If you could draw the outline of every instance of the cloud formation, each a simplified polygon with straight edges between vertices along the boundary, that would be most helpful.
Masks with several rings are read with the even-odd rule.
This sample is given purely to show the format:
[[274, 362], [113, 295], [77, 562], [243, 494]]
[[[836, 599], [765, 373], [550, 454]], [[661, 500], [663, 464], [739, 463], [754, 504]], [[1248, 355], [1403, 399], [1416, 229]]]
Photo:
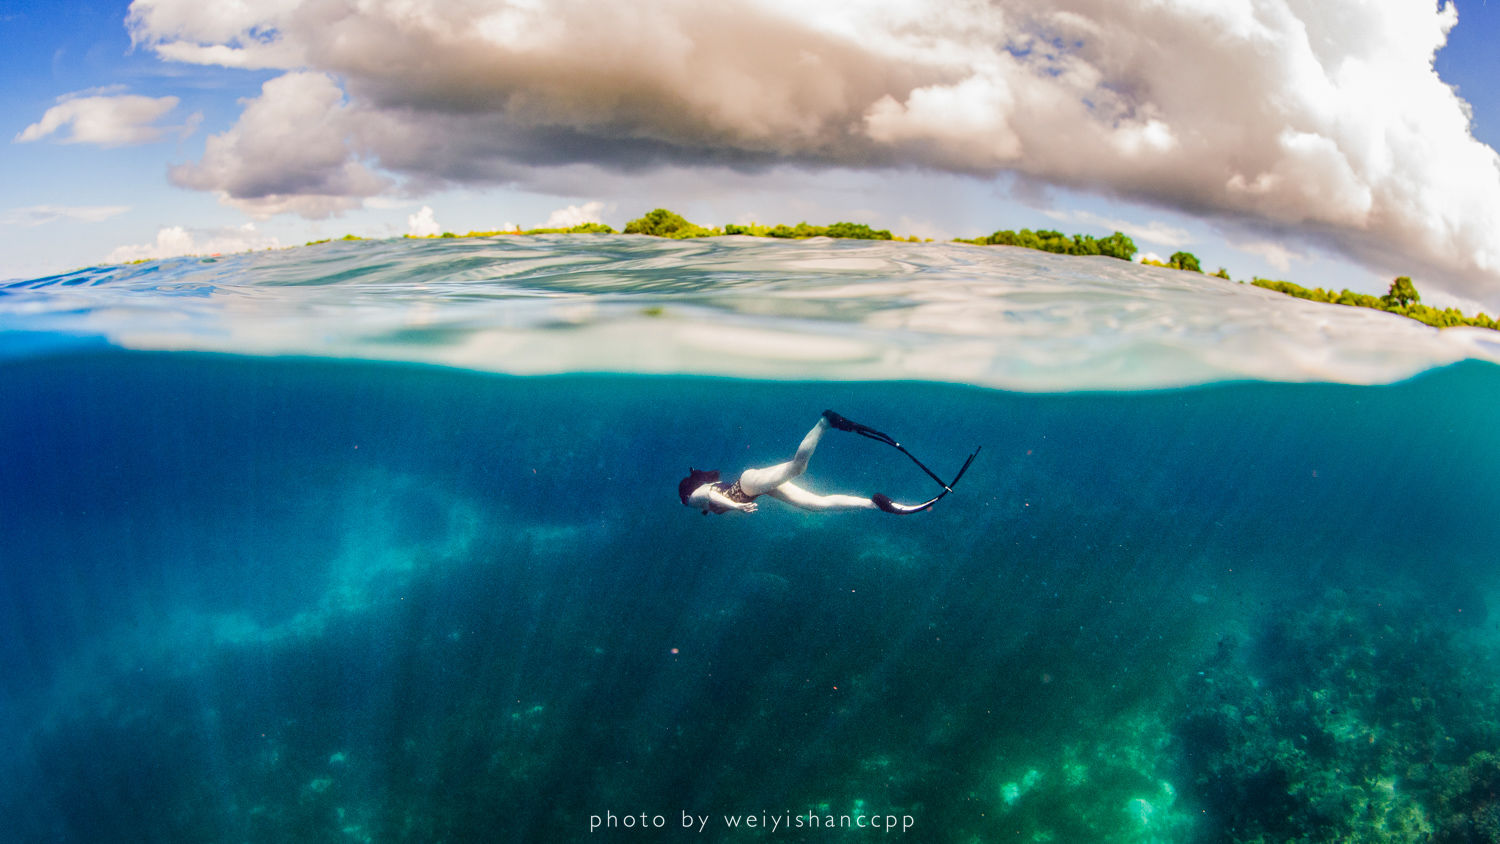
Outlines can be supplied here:
[[1238, 221], [1259, 237], [1316, 239], [1376, 267], [1423, 267], [1457, 289], [1492, 294], [1500, 283], [1500, 157], [1471, 136], [1468, 107], [1433, 70], [1433, 57], [1458, 19], [1455, 7], [1422, 0], [1173, 0], [928, 0], [865, 0], [822, 4], [788, 0], [603, 4], [577, 0], [369, 0], [280, 0], [213, 14], [198, 0], [134, 0], [128, 20], [134, 41], [172, 60], [287, 70], [248, 105], [234, 129], [213, 138], [203, 161], [173, 173], [179, 184], [214, 191], [256, 213], [332, 214], [388, 187], [379, 170], [414, 190], [446, 184], [516, 183], [545, 188], [550, 175], [584, 163], [620, 172], [673, 164], [749, 169], [779, 164], [865, 168], [916, 167], [987, 176], [1000, 174]]
[[[1293, 258], [1305, 259], [1309, 256], [1288, 248], [1283, 244], [1271, 241], [1256, 240], [1241, 242], [1233, 242], [1229, 245], [1243, 252], [1260, 256], [1271, 266], [1284, 274], [1289, 271]], [[1484, 309], [1471, 307], [1469, 312], [1473, 313]]]
[[79, 222], [99, 222], [124, 213], [130, 210], [130, 206], [71, 206], [38, 205], [10, 209], [0, 216], [0, 224], [28, 227], [43, 225], [63, 220]]
[[602, 222], [601, 215], [604, 209], [604, 203], [600, 201], [590, 201], [579, 205], [570, 205], [564, 208], [552, 211], [539, 228], [570, 228], [587, 223], [597, 223]]
[[264, 235], [256, 230], [254, 223], [247, 223], [242, 226], [216, 229], [191, 229], [178, 226], [162, 227], [152, 243], [120, 246], [111, 251], [105, 260], [109, 263], [124, 263], [137, 260], [157, 259], [190, 255], [208, 255], [227, 254], [280, 247], [279, 240], [273, 236]]
[[1156, 220], [1143, 225], [1124, 220], [1103, 217], [1088, 211], [1066, 211], [1054, 210], [1043, 213], [1054, 219], [1066, 222], [1079, 222], [1096, 227], [1118, 231], [1140, 242], [1155, 244], [1179, 250], [1192, 242], [1191, 235], [1185, 230]]
[[58, 104], [48, 109], [39, 121], [28, 126], [13, 139], [19, 143], [33, 142], [63, 132], [57, 139], [64, 143], [84, 143], [115, 147], [156, 142], [174, 133], [187, 134], [202, 116], [194, 114], [185, 125], [170, 127], [152, 125], [179, 105], [179, 98], [172, 96], [155, 98], [137, 95], [106, 95], [102, 96], [73, 96], [61, 98]]
[[436, 221], [433, 209], [429, 206], [424, 206], [416, 213], [408, 216], [408, 235], [415, 237], [429, 237], [438, 235], [442, 230], [441, 225]]
[[201, 162], [174, 166], [169, 172], [170, 181], [179, 186], [217, 192], [226, 201], [258, 219], [289, 212], [313, 219], [325, 218], [360, 206], [364, 198], [376, 195], [391, 185], [390, 179], [377, 174], [357, 159], [350, 135], [352, 129], [343, 93], [329, 75], [294, 71], [265, 82], [260, 96], [248, 102], [236, 124], [229, 131], [208, 137]]

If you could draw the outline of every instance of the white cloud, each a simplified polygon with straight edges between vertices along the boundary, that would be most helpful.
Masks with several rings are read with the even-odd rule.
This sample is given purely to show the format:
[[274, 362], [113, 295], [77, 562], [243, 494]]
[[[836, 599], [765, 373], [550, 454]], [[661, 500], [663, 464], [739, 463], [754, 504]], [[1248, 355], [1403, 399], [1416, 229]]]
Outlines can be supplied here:
[[68, 206], [39, 205], [11, 209], [0, 216], [0, 224], [28, 227], [42, 225], [62, 220], [81, 222], [99, 222], [124, 213], [130, 210], [130, 206]]
[[693, 164], [752, 170], [776, 164], [862, 168], [917, 167], [988, 176], [1013, 172], [1026, 184], [1051, 184], [1248, 224], [1263, 235], [1299, 232], [1380, 269], [1409, 268], [1475, 297], [1500, 297], [1500, 155], [1472, 138], [1466, 104], [1434, 73], [1433, 58], [1457, 20], [1456, 8], [1423, 0], [1226, 0], [1216, 3], [1149, 0], [856, 0], [820, 3], [803, 0], [665, 0], [643, 6], [568, 0], [399, 0], [341, 3], [312, 0], [205, 6], [198, 0], [135, 0], [128, 19], [134, 41], [173, 60], [290, 70], [249, 103], [235, 128], [212, 139], [203, 161], [177, 172], [178, 184], [210, 190], [255, 213], [332, 214], [384, 189], [375, 166], [416, 188], [502, 182], [546, 191], [582, 163], [617, 172]]
[[937, 241], [950, 241], [953, 236], [949, 231], [927, 220], [902, 215], [897, 225], [891, 228], [895, 236], [915, 237]]
[[82, 97], [97, 96], [110, 96], [122, 94], [128, 92], [128, 86], [121, 83], [113, 83], [105, 85], [97, 86], [62, 95], [57, 98], [58, 102]]
[[334, 80], [322, 73], [290, 73], [265, 82], [260, 96], [248, 101], [237, 123], [231, 129], [207, 138], [204, 157], [199, 163], [173, 166], [169, 178], [180, 186], [216, 192], [222, 200], [261, 220], [279, 213], [295, 213], [317, 220], [359, 207], [363, 198], [376, 195], [391, 183], [361, 163], [353, 152], [350, 136], [357, 128]]
[[257, 231], [253, 222], [239, 227], [212, 229], [191, 229], [178, 226], [163, 227], [159, 230], [154, 242], [140, 245], [123, 245], [110, 252], [105, 261], [111, 263], [123, 263], [137, 260], [166, 258], [187, 255], [208, 255], [227, 254], [281, 247], [277, 237], [264, 235]]
[[1081, 223], [1123, 233], [1134, 240], [1152, 243], [1174, 249], [1180, 249], [1192, 242], [1192, 236], [1184, 229], [1154, 220], [1143, 225], [1118, 219], [1105, 217], [1086, 211], [1076, 210], [1074, 211], [1047, 211], [1043, 213], [1052, 218], [1060, 221]]
[[367, 198], [364, 203], [364, 207], [382, 210], [393, 210], [410, 208], [417, 203], [410, 200], [398, 197], [381, 195]]
[[1278, 271], [1285, 273], [1289, 271], [1293, 260], [1306, 260], [1309, 256], [1298, 251], [1288, 248], [1281, 243], [1272, 241], [1260, 241], [1237, 242], [1230, 241], [1229, 245], [1233, 248], [1243, 252], [1259, 256]]
[[424, 205], [417, 213], [408, 216], [408, 233], [415, 237], [426, 237], [436, 235], [442, 232], [442, 228], [435, 219], [433, 208]]
[[569, 228], [586, 223], [592, 222], [597, 223], [602, 221], [601, 215], [604, 209], [604, 203], [600, 201], [590, 201], [580, 205], [570, 205], [564, 208], [552, 211], [547, 219], [539, 228]]
[[126, 24], [134, 46], [148, 46], [167, 60], [250, 69], [278, 68], [287, 69], [299, 66], [304, 58], [293, 42], [281, 37], [279, 26], [291, 23], [290, 19], [302, 0], [259, 0], [255, 2], [205, 3], [198, 0], [133, 0], [127, 13]]
[[174, 133], [188, 134], [202, 117], [194, 114], [184, 126], [171, 127], [152, 125], [178, 105], [179, 99], [175, 95], [157, 98], [135, 95], [111, 95], [107, 96], [68, 96], [46, 111], [41, 120], [26, 127], [13, 140], [19, 143], [33, 142], [66, 130], [58, 139], [64, 143], [86, 143], [109, 147], [144, 144], [154, 142]]
[[1438, 309], [1454, 308], [1471, 317], [1481, 313], [1486, 313], [1494, 310], [1493, 306], [1488, 306], [1478, 301], [1446, 293], [1440, 290], [1428, 290], [1421, 294], [1423, 303]]

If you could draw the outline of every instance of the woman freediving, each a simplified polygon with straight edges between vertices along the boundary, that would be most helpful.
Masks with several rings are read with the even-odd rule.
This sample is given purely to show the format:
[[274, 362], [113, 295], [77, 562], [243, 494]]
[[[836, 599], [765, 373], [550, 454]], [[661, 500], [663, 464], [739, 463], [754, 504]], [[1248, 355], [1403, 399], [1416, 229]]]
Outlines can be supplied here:
[[[825, 410], [817, 423], [803, 439], [792, 460], [769, 467], [746, 469], [733, 484], [720, 482], [720, 472], [689, 469], [689, 475], [679, 483], [679, 495], [683, 505], [718, 514], [734, 511], [750, 513], [758, 509], [755, 499], [766, 495], [808, 512], [853, 509], [877, 509], [894, 514], [910, 514], [928, 509], [950, 492], [977, 455], [978, 449], [968, 459], [952, 483], [945, 482], [887, 435], [866, 426], [855, 423], [830, 410]], [[800, 487], [792, 481], [804, 473], [823, 433], [831, 427], [852, 432], [889, 444], [906, 454], [943, 487], [943, 492], [927, 502], [913, 505], [899, 504], [880, 492], [868, 498], [844, 494], [818, 495]]]

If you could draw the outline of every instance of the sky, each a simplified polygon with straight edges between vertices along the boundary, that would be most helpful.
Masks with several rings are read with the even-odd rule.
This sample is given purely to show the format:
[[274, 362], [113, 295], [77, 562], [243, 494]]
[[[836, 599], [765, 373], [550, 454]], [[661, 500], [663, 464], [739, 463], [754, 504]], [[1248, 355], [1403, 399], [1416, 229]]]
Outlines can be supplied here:
[[738, 0], [600, 4], [591, 0], [180, 0], [0, 2], [0, 278], [28, 278], [112, 261], [290, 246], [347, 233], [379, 237], [603, 221], [617, 227], [655, 207], [668, 207], [701, 224], [852, 221], [940, 240], [1024, 227], [1131, 236], [1145, 255], [1192, 251], [1208, 269], [1381, 294], [1397, 274], [1411, 275], [1429, 304], [1500, 313], [1500, 58], [1500, 3], [1417, 0]]

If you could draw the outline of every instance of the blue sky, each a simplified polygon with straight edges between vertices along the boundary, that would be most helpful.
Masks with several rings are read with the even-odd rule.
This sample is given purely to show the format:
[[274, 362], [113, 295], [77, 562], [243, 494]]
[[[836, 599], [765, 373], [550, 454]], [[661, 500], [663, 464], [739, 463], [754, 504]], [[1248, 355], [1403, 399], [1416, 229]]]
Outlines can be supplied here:
[[[855, 220], [930, 238], [982, 235], [998, 228], [1045, 227], [1102, 235], [1122, 227], [1144, 252], [1194, 251], [1208, 268], [1379, 293], [1398, 271], [1413, 275], [1430, 300], [1500, 311], [1500, 247], [1491, 255], [1486, 215], [1500, 207], [1500, 171], [1486, 163], [1500, 140], [1494, 37], [1500, 30], [1500, 8], [1463, 2], [1434, 69], [1472, 108], [1472, 139], [1434, 92], [1422, 47], [1437, 37], [1431, 4], [1231, 0], [1206, 11], [1197, 4], [1118, 3], [1117, 19], [1082, 20], [1092, 5], [1014, 0], [977, 24], [959, 4], [741, 2], [703, 21], [690, 4], [667, 2], [611, 22], [568, 0], [478, 4], [489, 13], [441, 27], [450, 5], [416, 2], [426, 16], [383, 12], [314, 22], [297, 1], [267, 2], [263, 19], [206, 0], [137, 2], [133, 46], [126, 2], [0, 3], [4, 151], [0, 158], [0, 278], [30, 277], [108, 261], [179, 251], [285, 246], [346, 233], [393, 237], [432, 225], [455, 232], [591, 218], [616, 225], [660, 205], [705, 223]], [[91, 132], [72, 110], [96, 120], [105, 108], [135, 109]], [[787, 62], [816, 63], [817, 71], [782, 74]], [[924, 41], [901, 40], [917, 24], [929, 28]]]

